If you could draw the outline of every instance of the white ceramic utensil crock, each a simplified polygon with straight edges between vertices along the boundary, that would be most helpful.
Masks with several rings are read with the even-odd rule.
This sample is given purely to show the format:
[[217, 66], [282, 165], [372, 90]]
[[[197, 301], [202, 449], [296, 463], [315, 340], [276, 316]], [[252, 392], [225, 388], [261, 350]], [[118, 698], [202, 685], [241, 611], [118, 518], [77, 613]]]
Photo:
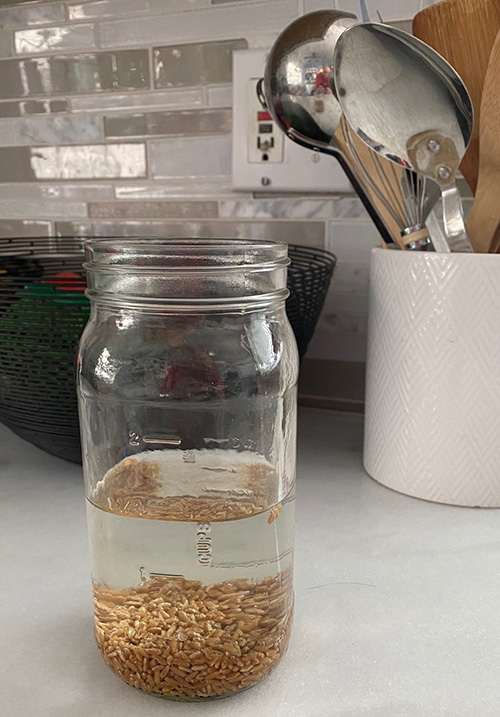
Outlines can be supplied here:
[[366, 412], [364, 458], [365, 469], [377, 482], [403, 493], [436, 502], [473, 507], [500, 507], [500, 255], [419, 253], [374, 249], [371, 260]]

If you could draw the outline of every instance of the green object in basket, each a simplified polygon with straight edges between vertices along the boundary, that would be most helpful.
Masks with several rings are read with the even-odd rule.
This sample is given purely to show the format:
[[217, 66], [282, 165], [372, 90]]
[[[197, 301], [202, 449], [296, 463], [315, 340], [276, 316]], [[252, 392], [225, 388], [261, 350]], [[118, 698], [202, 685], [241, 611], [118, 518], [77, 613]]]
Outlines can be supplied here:
[[[0, 352], [0, 392], [3, 405], [14, 400], [18, 410], [22, 408], [19, 403], [24, 395], [28, 404], [36, 403], [39, 418], [43, 418], [44, 407], [49, 407], [49, 397], [60, 401], [62, 415], [67, 414], [68, 402], [76, 405], [74, 385], [76, 351], [81, 334], [87, 322], [90, 310], [89, 303], [79, 286], [77, 292], [48, 283], [36, 282], [12, 295], [11, 305], [0, 316], [0, 332], [2, 338]], [[55, 412], [52, 406], [51, 415]]]

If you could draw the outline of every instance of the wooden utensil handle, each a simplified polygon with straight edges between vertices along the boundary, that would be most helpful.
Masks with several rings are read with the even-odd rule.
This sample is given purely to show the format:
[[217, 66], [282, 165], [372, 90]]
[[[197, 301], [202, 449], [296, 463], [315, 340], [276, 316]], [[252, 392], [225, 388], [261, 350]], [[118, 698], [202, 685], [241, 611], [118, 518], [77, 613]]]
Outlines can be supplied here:
[[[362, 176], [362, 172], [357, 167], [357, 163], [345, 135], [349, 131], [344, 123], [346, 118], [343, 118], [335, 135], [335, 140], [359, 181], [364, 187], [374, 210], [390, 235], [392, 243], [396, 244], [401, 249], [406, 249], [405, 242], [401, 235], [401, 228], [394, 219], [381, 200], [367, 185]], [[352, 135], [351, 140], [354, 144], [359, 158], [368, 171], [373, 162], [372, 158], [373, 152], [363, 141]], [[401, 187], [397, 185], [397, 170], [392, 185], [389, 187], [391, 174], [387, 173], [387, 180], [385, 186], [378, 181], [377, 185], [383, 196], [390, 202], [391, 192], [401, 192]], [[375, 155], [375, 162], [390, 162], [382, 157]], [[382, 236], [383, 244], [387, 248], [388, 243], [386, 237]], [[373, 176], [373, 181], [377, 181], [377, 177]]]
[[499, 222], [499, 217], [498, 206], [499, 200], [497, 188], [494, 184], [489, 186], [482, 180], [480, 174], [480, 183], [478, 187], [479, 191], [475, 200], [467, 222], [467, 230], [476, 253], [483, 253], [496, 252], [497, 237]]

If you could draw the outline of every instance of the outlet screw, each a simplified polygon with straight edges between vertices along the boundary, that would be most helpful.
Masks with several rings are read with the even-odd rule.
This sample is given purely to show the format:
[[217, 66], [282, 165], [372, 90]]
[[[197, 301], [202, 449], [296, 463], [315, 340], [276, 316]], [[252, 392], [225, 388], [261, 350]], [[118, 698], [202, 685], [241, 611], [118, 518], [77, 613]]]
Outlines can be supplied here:
[[430, 139], [427, 146], [429, 151], [434, 154], [436, 154], [440, 152], [441, 148], [440, 142], [434, 139]]
[[440, 166], [438, 170], [438, 176], [441, 180], [445, 181], [451, 178], [451, 171], [448, 167], [444, 166]]
[[261, 178], [261, 182], [262, 186], [267, 186], [271, 185], [271, 179], [268, 177], [265, 176]]

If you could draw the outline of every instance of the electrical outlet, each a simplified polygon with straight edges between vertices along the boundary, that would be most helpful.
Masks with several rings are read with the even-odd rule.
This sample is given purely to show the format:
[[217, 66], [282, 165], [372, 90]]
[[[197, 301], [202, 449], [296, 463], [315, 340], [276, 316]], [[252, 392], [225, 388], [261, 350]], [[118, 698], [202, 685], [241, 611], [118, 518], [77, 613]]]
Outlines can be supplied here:
[[237, 191], [312, 193], [331, 194], [351, 192], [352, 188], [338, 163], [333, 157], [309, 150], [296, 144], [285, 135], [259, 101], [256, 90], [257, 83], [264, 74], [267, 49], [258, 49], [233, 52], [233, 136], [232, 155], [233, 189]]
[[263, 108], [257, 95], [257, 87], [260, 77], [248, 80], [248, 93], [247, 98], [249, 111], [248, 122], [248, 162], [264, 165], [271, 163], [283, 163], [283, 156], [285, 135], [276, 125], [268, 111]]

